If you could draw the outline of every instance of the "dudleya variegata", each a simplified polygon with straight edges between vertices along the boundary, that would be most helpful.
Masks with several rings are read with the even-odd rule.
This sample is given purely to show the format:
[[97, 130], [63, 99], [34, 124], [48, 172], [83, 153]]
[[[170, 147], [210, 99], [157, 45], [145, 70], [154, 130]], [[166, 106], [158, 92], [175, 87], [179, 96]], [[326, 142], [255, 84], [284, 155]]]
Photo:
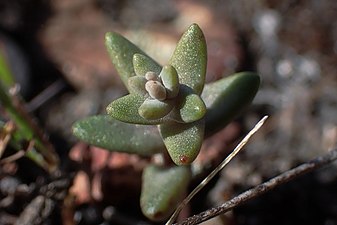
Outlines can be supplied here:
[[90, 144], [112, 151], [123, 152], [148, 157], [158, 154], [162, 155], [168, 153], [175, 165], [165, 159], [162, 164], [151, 163], [144, 169], [140, 202], [142, 211], [150, 220], [161, 221], [170, 215], [186, 191], [192, 174], [190, 165], [198, 155], [204, 136], [209, 136], [221, 129], [251, 103], [259, 87], [260, 79], [258, 75], [252, 72], [243, 72], [235, 74], [205, 85], [206, 64], [207, 60], [206, 44], [204, 36], [198, 25], [192, 24], [182, 36], [169, 62], [163, 67], [132, 43], [122, 36], [113, 32], [107, 33], [105, 39], [109, 55], [129, 94], [115, 100], [108, 105], [107, 110], [108, 115], [93, 116], [76, 122], [73, 127], [73, 133], [79, 138]]
[[[186, 165], [191, 163], [196, 157], [200, 149], [204, 133], [204, 117], [207, 110], [204, 102], [200, 96], [204, 85], [205, 79], [207, 57], [206, 48], [206, 44], [204, 36], [198, 25], [193, 24], [184, 34], [180, 40], [168, 64], [162, 67], [144, 53], [138, 52], [132, 55], [132, 62], [133, 66], [131, 74], [126, 74], [127, 78], [122, 79], [129, 90], [130, 94], [114, 101], [107, 107], [108, 114], [118, 120], [129, 123], [148, 125], [158, 125], [159, 130], [167, 150], [173, 161], [178, 165]], [[110, 55], [113, 62], [117, 53], [110, 47]], [[107, 34], [107, 44], [111, 38], [115, 38]]]

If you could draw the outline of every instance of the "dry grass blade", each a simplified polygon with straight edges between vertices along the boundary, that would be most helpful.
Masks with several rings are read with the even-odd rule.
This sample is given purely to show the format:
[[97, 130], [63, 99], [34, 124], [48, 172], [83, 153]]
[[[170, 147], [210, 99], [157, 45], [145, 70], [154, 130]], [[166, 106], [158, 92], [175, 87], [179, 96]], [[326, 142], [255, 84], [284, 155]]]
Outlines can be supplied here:
[[255, 126], [244, 138], [236, 147], [231, 153], [231, 154], [226, 157], [205, 179], [187, 196], [177, 208], [170, 218], [167, 222], [166, 225], [171, 225], [176, 219], [180, 212], [187, 204], [204, 186], [208, 184], [211, 179], [229, 163], [243, 148], [247, 143], [252, 136], [260, 129], [268, 117], [269, 116], [264, 116]]

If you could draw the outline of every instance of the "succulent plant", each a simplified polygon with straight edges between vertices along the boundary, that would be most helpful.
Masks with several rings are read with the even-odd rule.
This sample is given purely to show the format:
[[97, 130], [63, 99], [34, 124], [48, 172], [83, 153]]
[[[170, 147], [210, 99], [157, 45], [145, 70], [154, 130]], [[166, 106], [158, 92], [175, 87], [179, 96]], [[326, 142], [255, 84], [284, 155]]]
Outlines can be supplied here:
[[111, 59], [124, 84], [130, 93], [110, 103], [107, 107], [107, 115], [101, 115], [90, 117], [75, 123], [73, 127], [73, 133], [79, 138], [89, 143], [109, 150], [149, 156], [156, 154], [163, 154], [167, 151], [174, 164], [166, 163], [159, 165], [150, 165], [144, 170], [141, 200], [141, 207], [144, 214], [152, 220], [163, 220], [169, 216], [187, 189], [191, 177], [190, 164], [194, 161], [198, 154], [205, 136], [209, 136], [225, 126], [247, 106], [251, 103], [258, 89], [260, 81], [258, 74], [250, 72], [244, 72], [238, 73], [209, 84], [205, 84], [207, 57], [206, 42], [203, 33], [197, 24], [192, 24], [182, 36], [169, 62], [163, 67], [136, 46], [119, 34], [111, 32], [106, 34], [105, 41]]

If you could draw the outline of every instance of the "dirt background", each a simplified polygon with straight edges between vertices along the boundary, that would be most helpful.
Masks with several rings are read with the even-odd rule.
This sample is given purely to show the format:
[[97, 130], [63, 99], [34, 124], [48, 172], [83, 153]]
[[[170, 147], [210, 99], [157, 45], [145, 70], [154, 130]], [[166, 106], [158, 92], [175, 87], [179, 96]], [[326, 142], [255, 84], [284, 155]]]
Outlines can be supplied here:
[[[103, 112], [106, 105], [114, 99], [126, 93], [110, 61], [104, 45], [104, 34], [109, 31], [119, 32], [137, 44], [151, 56], [164, 64], [169, 59], [180, 36], [191, 23], [198, 23], [204, 32], [208, 47], [207, 82], [214, 81], [238, 71], [258, 71], [262, 80], [261, 88], [251, 107], [242, 115], [213, 137], [205, 140], [202, 151], [195, 164], [201, 171], [201, 176], [220, 161], [256, 121], [264, 115], [271, 116], [267, 123], [248, 145], [246, 149], [195, 199], [183, 213], [185, 217], [220, 204], [239, 193], [297, 165], [330, 151], [337, 143], [337, 2], [333, 0], [310, 1], [298, 0], [275, 1], [243, 0], [190, 1], [122, 0], [52, 0], [2, 0], [0, 4], [0, 48], [6, 52], [28, 108], [47, 132], [61, 159], [61, 174], [50, 176], [25, 158], [0, 167], [0, 224], [81, 224], [85, 225], [104, 224], [152, 224], [141, 215], [138, 204], [141, 171], [147, 161], [136, 156], [107, 152], [80, 142], [71, 135], [71, 124], [78, 119]], [[337, 225], [337, 164], [333, 163], [323, 169], [300, 178], [205, 224], [261, 225], [266, 224], [297, 224]], [[198, 182], [197, 178], [191, 188]]]

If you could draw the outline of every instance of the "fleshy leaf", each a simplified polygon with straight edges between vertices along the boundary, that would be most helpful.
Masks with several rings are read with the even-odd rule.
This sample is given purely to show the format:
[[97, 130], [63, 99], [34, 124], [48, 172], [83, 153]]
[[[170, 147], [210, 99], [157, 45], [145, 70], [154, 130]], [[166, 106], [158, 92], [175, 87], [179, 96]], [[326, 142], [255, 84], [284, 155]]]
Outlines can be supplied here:
[[177, 72], [173, 66], [169, 65], [165, 66], [164, 66], [160, 74], [160, 79], [161, 77], [162, 82], [165, 87], [167, 91], [167, 98], [173, 98], [177, 96], [179, 92], [179, 86], [180, 86], [179, 82], [179, 78]]
[[105, 36], [105, 44], [109, 54], [112, 62], [123, 82], [126, 87], [131, 94], [132, 92], [128, 86], [128, 78], [136, 75], [133, 65], [133, 55], [139, 53], [143, 55], [146, 55], [142, 50], [125, 38], [119, 34], [112, 32], [108, 32]]
[[191, 123], [182, 123], [172, 122], [161, 124], [159, 126], [159, 130], [162, 137], [165, 145], [170, 156], [174, 163], [178, 165], [187, 165], [193, 162], [197, 156], [200, 150], [204, 135], [204, 119]]
[[128, 79], [128, 86], [130, 90], [131, 93], [133, 93], [141, 95], [146, 95], [147, 93], [147, 91], [145, 89], [145, 85], [147, 81], [144, 76], [133, 76]]
[[190, 181], [191, 177], [191, 172], [189, 167], [187, 166], [159, 167], [161, 166], [150, 165], [144, 169], [143, 174], [142, 190], [141, 195], [140, 202], [142, 211], [145, 216], [154, 221], [162, 221], [168, 218], [173, 212], [186, 193], [188, 185]]
[[137, 124], [150, 125], [154, 125], [162, 123], [167, 119], [163, 118], [155, 120], [148, 120], [139, 115], [138, 108], [142, 105], [146, 98], [145, 96], [133, 94], [130, 94], [123, 97], [119, 98], [115, 100], [107, 106], [107, 113], [114, 118], [123, 122]]
[[170, 64], [177, 70], [180, 84], [184, 84], [190, 87], [194, 90], [196, 94], [200, 95], [203, 89], [205, 79], [207, 60], [207, 53], [206, 42], [203, 34], [201, 30], [197, 24], [192, 24], [188, 29], [183, 35], [178, 43], [176, 48], [170, 61]]
[[[129, 124], [121, 122], [107, 115], [99, 115], [97, 116], [93, 116], [76, 122], [73, 126], [73, 134], [80, 139], [90, 144], [112, 151], [116, 151], [141, 155], [144, 156], [150, 156], [156, 153], [161, 152], [166, 149], [159, 134], [157, 127], [153, 126], [149, 126]], [[152, 141], [143, 141], [147, 139]]]
[[161, 70], [161, 66], [151, 58], [145, 55], [141, 54], [135, 54], [133, 57], [133, 63], [134, 69], [136, 74], [140, 76], [145, 76], [146, 73], [150, 71], [154, 72], [157, 74], [159, 74]]
[[141, 116], [146, 119], [151, 120], [159, 119], [165, 116], [172, 110], [173, 106], [172, 102], [168, 101], [160, 101], [156, 99], [146, 99], [143, 103], [139, 108], [138, 111]]
[[203, 101], [199, 95], [195, 94], [194, 94], [192, 89], [184, 85], [181, 85], [180, 88], [179, 94], [175, 100], [176, 100], [176, 106], [170, 115], [170, 117], [177, 121], [178, 122], [186, 123], [190, 123], [199, 120], [205, 116], [206, 112], [206, 107]]
[[251, 103], [257, 92], [259, 87], [260, 82], [260, 78], [256, 73], [250, 72], [242, 72], [230, 76], [209, 84], [205, 85], [204, 91], [201, 96], [206, 104], [207, 109], [206, 118], [205, 116], [206, 124], [206, 135], [208, 136], [222, 128], [226, 125], [237, 116]]

